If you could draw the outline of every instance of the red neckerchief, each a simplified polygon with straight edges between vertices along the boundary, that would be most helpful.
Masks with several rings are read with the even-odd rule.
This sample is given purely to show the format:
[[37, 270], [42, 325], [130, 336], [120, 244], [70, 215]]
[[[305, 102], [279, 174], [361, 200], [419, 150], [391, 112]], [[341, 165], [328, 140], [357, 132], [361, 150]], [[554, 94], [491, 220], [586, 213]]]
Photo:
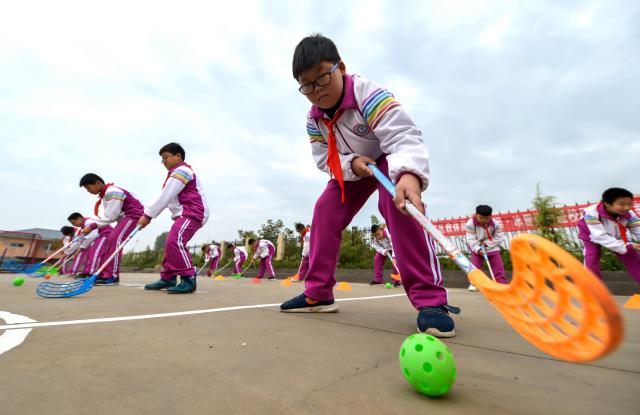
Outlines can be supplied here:
[[182, 165], [185, 165], [191, 169], [191, 166], [184, 162], [181, 162], [168, 171], [167, 176], [162, 186], [163, 190], [166, 185], [167, 182], [170, 177], [171, 173], [177, 168]]
[[484, 225], [483, 228], [488, 237], [490, 241], [493, 241], [493, 239], [490, 232], [489, 233], [488, 226], [486, 225]]
[[112, 186], [114, 184], [112, 183], [107, 183], [99, 194], [99, 198], [94, 207], [94, 215], [98, 217], [99, 208], [106, 192], [108, 188]]
[[621, 236], [626, 246], [628, 243], [628, 239], [626, 233], [626, 227], [619, 222], [617, 220], [616, 223], [621, 234]]
[[338, 182], [341, 189], [341, 200], [343, 204], [345, 199], [344, 182], [341, 164], [337, 149], [336, 138], [333, 128], [344, 111], [341, 107], [334, 115], [334, 116], [331, 120], [324, 118], [322, 120], [328, 130], [328, 152], [327, 165], [334, 177]]

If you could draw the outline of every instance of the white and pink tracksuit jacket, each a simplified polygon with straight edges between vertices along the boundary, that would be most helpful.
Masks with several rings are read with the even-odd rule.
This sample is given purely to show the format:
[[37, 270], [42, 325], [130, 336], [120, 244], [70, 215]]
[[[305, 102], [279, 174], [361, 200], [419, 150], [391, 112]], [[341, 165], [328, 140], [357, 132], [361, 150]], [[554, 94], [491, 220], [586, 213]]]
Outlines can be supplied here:
[[[353, 88], [353, 98], [345, 95], [341, 106], [356, 109], [343, 113], [335, 127], [336, 142], [342, 167], [344, 181], [356, 181], [362, 179], [351, 170], [351, 163], [357, 156], [367, 156], [375, 160], [386, 153], [390, 178], [395, 184], [402, 173], [412, 173], [421, 180], [422, 191], [426, 190], [429, 180], [429, 172], [428, 153], [423, 141], [421, 132], [391, 94], [375, 83], [357, 75], [344, 75], [345, 89]], [[312, 153], [318, 168], [332, 176], [327, 164], [328, 145], [324, 137], [328, 137], [328, 130], [324, 123], [317, 121], [325, 117], [325, 113], [314, 105], [307, 116], [307, 132], [311, 141]]]
[[270, 252], [269, 247], [273, 249], [274, 254], [275, 252], [275, 246], [271, 241], [264, 239], [260, 239], [256, 248], [255, 251], [253, 258], [256, 259], [259, 257], [261, 258], [265, 258], [269, 256]]
[[206, 246], [205, 251], [205, 261], [208, 261], [215, 258], [220, 256], [220, 247], [214, 244], [210, 244]]
[[[108, 184], [103, 191], [105, 195], [101, 195], [101, 199], [96, 205], [94, 212], [93, 222], [89, 226], [93, 229], [101, 228], [119, 220], [124, 217], [131, 217], [136, 219], [143, 215], [143, 207], [137, 198], [130, 192], [112, 184]], [[103, 213], [99, 215], [99, 206], [101, 206]]]
[[392, 243], [390, 234], [388, 233], [386, 229], [383, 229], [383, 238], [379, 240], [372, 236], [372, 245], [376, 252], [381, 255], [386, 256], [393, 251]]
[[[628, 215], [620, 216], [615, 220], [607, 213], [602, 203], [589, 206], [583, 210], [583, 216], [578, 222], [579, 238], [593, 242], [619, 254], [624, 254], [633, 249], [628, 246], [633, 240], [640, 241], [640, 220], [633, 210], [629, 211]], [[622, 232], [625, 233], [623, 239]], [[627, 243], [623, 240], [626, 239]]]
[[200, 179], [196, 176], [192, 168], [188, 164], [181, 162], [172, 168], [169, 172], [161, 193], [155, 202], [145, 208], [144, 214], [151, 218], [157, 217], [167, 206], [171, 212], [171, 216], [174, 220], [181, 216], [193, 219], [204, 225], [207, 221], [209, 217], [209, 210], [207, 202]]
[[465, 223], [465, 238], [470, 250], [477, 254], [481, 254], [481, 244], [485, 245], [487, 253], [500, 251], [500, 246], [504, 240], [504, 236], [502, 223], [498, 220], [490, 219], [485, 226], [480, 225], [480, 224], [474, 216]]

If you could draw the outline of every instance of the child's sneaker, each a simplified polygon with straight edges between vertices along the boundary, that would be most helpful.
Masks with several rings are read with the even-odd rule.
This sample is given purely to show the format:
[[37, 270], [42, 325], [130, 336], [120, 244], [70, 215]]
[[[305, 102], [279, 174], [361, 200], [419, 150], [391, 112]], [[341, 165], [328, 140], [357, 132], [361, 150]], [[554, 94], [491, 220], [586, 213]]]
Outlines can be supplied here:
[[115, 277], [111, 277], [113, 278], [105, 278], [107, 279], [101, 278], [97, 278], [94, 283], [96, 285], [119, 285], [119, 278]]
[[317, 301], [305, 296], [303, 293], [281, 304], [280, 309], [283, 312], [303, 313], [304, 312], [319, 312], [324, 313], [337, 312], [339, 309], [338, 305], [333, 300], [323, 301]]
[[375, 280], [373, 280], [369, 282], [369, 285], [379, 285], [383, 284], [383, 282], [379, 282]]
[[167, 291], [168, 294], [187, 294], [195, 292], [197, 288], [196, 280], [196, 276], [181, 276], [181, 282], [177, 286], [168, 288]]
[[169, 279], [160, 279], [152, 283], [146, 284], [144, 287], [145, 290], [160, 290], [175, 287], [177, 282], [176, 283], [176, 278], [175, 276]]
[[468, 289], [468, 290], [472, 292], [476, 292], [478, 291], [477, 286], [476, 288], [473, 284], [469, 284]]
[[434, 307], [424, 307], [420, 309], [417, 319], [417, 330], [420, 332], [430, 334], [437, 337], [455, 337], [454, 323], [453, 319], [449, 316], [449, 311], [455, 314], [459, 314], [460, 310], [459, 308], [445, 305]]
[[396, 287], [396, 288], [401, 286], [401, 285], [400, 281], [394, 281], [393, 286]]

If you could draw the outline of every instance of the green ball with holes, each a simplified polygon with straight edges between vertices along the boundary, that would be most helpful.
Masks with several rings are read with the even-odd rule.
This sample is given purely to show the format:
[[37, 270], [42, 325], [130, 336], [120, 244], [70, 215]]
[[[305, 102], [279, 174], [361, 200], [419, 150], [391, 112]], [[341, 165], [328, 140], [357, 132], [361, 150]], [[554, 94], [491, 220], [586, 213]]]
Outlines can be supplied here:
[[446, 394], [456, 381], [456, 369], [454, 357], [445, 344], [432, 335], [420, 333], [411, 335], [405, 339], [400, 349], [399, 356], [400, 366], [407, 381], [419, 392], [431, 397], [437, 397]]

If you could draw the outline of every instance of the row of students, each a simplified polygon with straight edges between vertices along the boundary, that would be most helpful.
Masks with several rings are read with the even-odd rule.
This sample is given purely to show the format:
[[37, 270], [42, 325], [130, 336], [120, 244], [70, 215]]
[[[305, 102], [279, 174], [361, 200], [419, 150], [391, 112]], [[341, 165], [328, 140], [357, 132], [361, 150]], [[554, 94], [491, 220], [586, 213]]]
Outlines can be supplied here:
[[[209, 210], [201, 181], [190, 166], [185, 162], [185, 151], [178, 143], [169, 143], [161, 148], [158, 153], [164, 166], [168, 171], [158, 198], [145, 208], [133, 193], [113, 183], [109, 183], [96, 174], [92, 173], [85, 174], [78, 183], [91, 194], [99, 196], [94, 208], [94, 217], [89, 221], [82, 221], [82, 232], [86, 238], [95, 231], [104, 236], [104, 251], [101, 255], [100, 262], [108, 260], [137, 227], [144, 228], [168, 207], [173, 221], [164, 248], [164, 254], [160, 279], [156, 282], [145, 285], [145, 289], [152, 290], [167, 289], [168, 293], [176, 294], [193, 293], [197, 288], [195, 271], [187, 244], [198, 230], [205, 224], [209, 216]], [[119, 284], [121, 252], [120, 249], [96, 280], [96, 284], [107, 285]], [[116, 224], [111, 231], [105, 231], [112, 224]], [[178, 285], [177, 276], [182, 280]]]

